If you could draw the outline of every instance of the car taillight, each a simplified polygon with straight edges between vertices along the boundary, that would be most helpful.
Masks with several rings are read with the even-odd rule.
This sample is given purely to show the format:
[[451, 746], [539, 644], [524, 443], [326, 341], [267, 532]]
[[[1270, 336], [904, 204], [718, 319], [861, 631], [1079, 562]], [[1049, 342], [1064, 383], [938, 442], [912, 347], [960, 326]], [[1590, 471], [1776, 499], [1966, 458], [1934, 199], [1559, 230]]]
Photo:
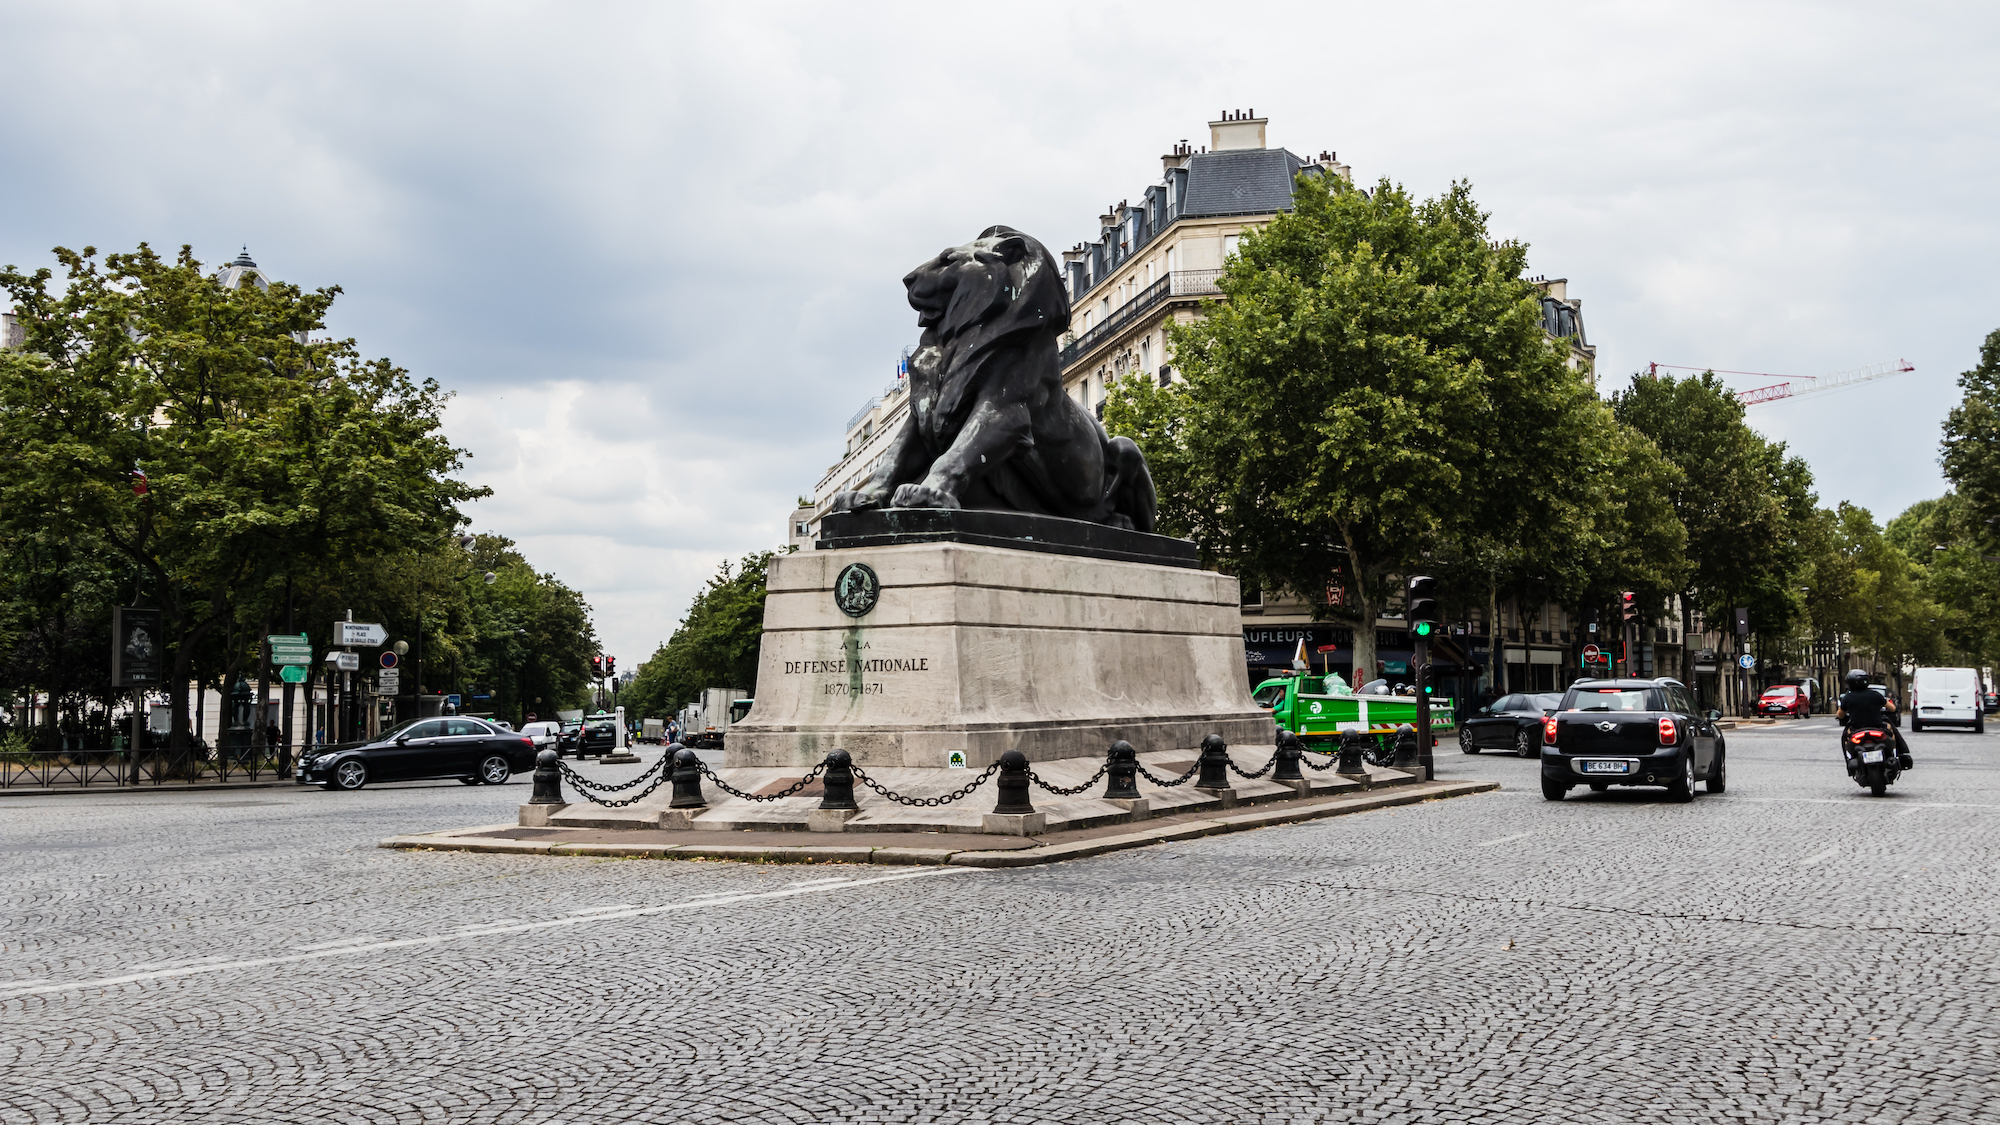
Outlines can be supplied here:
[[1558, 723], [1555, 717], [1551, 716], [1545, 718], [1543, 724], [1544, 745], [1553, 746], [1557, 744], [1557, 735]]
[[1672, 745], [1678, 742], [1677, 731], [1673, 719], [1663, 717], [1658, 720], [1658, 737], [1661, 745]]
[[534, 748], [536, 744], [535, 740], [531, 737], [523, 737], [520, 740], [523, 745], [530, 749]]

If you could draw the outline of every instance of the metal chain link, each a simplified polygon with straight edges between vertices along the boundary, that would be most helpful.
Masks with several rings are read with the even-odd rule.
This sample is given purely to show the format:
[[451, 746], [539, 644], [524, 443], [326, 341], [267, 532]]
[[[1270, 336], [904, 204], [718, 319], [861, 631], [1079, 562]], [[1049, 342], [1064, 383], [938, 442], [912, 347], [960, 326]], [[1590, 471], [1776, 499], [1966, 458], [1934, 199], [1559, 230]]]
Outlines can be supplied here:
[[1236, 766], [1233, 760], [1228, 760], [1228, 769], [1246, 779], [1257, 779], [1272, 771], [1276, 764], [1278, 758], [1274, 755], [1266, 765], [1255, 772], [1247, 772]]
[[991, 765], [973, 781], [953, 792], [942, 797], [920, 798], [908, 797], [888, 789], [868, 776], [859, 764], [851, 767], [853, 774], [869, 788], [885, 798], [903, 805], [919, 807], [938, 807], [961, 799], [969, 795], [997, 772], [999, 766], [997, 762]]
[[1386, 743], [1378, 738], [1370, 740], [1362, 752], [1363, 759], [1369, 764], [1381, 767], [1388, 767], [1393, 764], [1396, 754], [1394, 743]]
[[1061, 796], [1070, 796], [1079, 794], [1095, 785], [1108, 772], [1108, 765], [1101, 765], [1089, 779], [1074, 787], [1059, 787], [1050, 784], [1030, 769], [1029, 777], [1032, 782], [1050, 793]]
[[1198, 758], [1195, 763], [1189, 767], [1188, 771], [1175, 780], [1165, 780], [1154, 775], [1146, 769], [1143, 763], [1138, 764], [1137, 772], [1155, 785], [1162, 787], [1172, 787], [1187, 783], [1195, 777], [1201, 766]]
[[761, 802], [772, 802], [784, 799], [795, 795], [820, 776], [827, 764], [823, 760], [807, 774], [789, 788], [779, 793], [766, 795], [748, 793], [734, 788], [720, 778], [706, 763], [698, 762], [699, 771], [719, 788], [730, 795], [746, 800]]
[[598, 792], [615, 792], [630, 788], [641, 783], [654, 772], [670, 762], [670, 757], [663, 757], [635, 778], [622, 784], [610, 785], [596, 782], [584, 777], [560, 759], [556, 763], [564, 778], [579, 790], [594, 790]]
[[1335, 769], [1338, 764], [1338, 751], [1325, 751], [1309, 748], [1304, 748], [1306, 753], [1327, 755], [1329, 760], [1324, 764], [1317, 764], [1309, 758], [1301, 757], [1301, 764], [1307, 768], [1320, 772], [1324, 772]]
[[[586, 790], [578, 788], [577, 792], [591, 803], [604, 807], [625, 807], [645, 798], [669, 780], [670, 772], [662, 771], [658, 777], [645, 789], [631, 797], [620, 800], [605, 800]], [[628, 785], [616, 787], [622, 789], [631, 787]], [[641, 781], [645, 775], [641, 775]]]

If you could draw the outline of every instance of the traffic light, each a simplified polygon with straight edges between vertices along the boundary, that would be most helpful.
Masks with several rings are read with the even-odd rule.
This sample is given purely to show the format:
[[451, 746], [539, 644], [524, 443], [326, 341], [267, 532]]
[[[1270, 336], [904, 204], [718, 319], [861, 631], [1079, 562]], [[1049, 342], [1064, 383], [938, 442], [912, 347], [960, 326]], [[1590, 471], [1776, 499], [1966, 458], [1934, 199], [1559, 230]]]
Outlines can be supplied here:
[[1622, 595], [1622, 620], [1628, 623], [1633, 621], [1638, 615], [1635, 592], [1626, 591]]
[[615, 678], [615, 657], [606, 655], [604, 658], [604, 675], [608, 678]]
[[1406, 618], [1413, 636], [1424, 638], [1430, 637], [1436, 632], [1439, 619], [1438, 605], [1435, 599], [1437, 584], [1436, 579], [1430, 576], [1416, 575], [1407, 579]]
[[591, 659], [592, 680], [601, 680], [604, 676], [604, 657], [594, 655]]
[[1588, 632], [1594, 634], [1598, 631], [1598, 627], [1600, 618], [1600, 613], [1599, 609], [1592, 607], [1587, 610], [1585, 618]]

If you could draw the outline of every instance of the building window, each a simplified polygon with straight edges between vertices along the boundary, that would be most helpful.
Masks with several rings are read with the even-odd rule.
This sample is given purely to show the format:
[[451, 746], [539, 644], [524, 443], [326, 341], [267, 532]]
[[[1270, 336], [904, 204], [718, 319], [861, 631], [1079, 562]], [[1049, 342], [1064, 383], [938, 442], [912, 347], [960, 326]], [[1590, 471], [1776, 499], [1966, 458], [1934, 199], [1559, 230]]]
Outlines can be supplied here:
[[1223, 239], [1223, 253], [1225, 259], [1236, 253], [1239, 237], [1238, 235], [1226, 235]]

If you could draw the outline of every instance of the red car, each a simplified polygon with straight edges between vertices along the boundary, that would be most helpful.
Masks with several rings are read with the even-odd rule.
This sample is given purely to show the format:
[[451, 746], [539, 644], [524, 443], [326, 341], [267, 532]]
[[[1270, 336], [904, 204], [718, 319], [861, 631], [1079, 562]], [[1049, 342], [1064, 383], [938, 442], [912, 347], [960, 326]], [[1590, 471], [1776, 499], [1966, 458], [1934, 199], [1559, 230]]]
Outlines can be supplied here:
[[1801, 717], [1806, 717], [1810, 712], [1810, 700], [1801, 689], [1795, 686], [1775, 686], [1765, 690], [1755, 703], [1754, 709], [1756, 714]]

